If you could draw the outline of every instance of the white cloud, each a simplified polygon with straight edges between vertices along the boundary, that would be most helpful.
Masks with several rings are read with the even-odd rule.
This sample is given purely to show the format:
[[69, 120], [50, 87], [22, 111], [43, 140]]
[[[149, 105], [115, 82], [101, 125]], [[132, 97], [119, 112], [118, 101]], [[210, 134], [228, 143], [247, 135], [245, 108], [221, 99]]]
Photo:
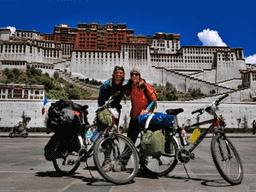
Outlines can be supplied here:
[[[6, 30], [6, 28], [11, 30], [11, 34], [14, 34], [16, 30], [16, 28], [11, 26], [4, 27]], [[3, 28], [2, 27], [2, 29], [3, 29]]]
[[204, 31], [198, 33], [198, 37], [201, 42], [202, 42], [204, 46], [227, 46], [222, 40], [217, 31], [209, 30], [210, 29], [207, 29], [203, 30]]
[[248, 57], [245, 58], [245, 63], [256, 63], [256, 54], [255, 54], [253, 55], [252, 55]]

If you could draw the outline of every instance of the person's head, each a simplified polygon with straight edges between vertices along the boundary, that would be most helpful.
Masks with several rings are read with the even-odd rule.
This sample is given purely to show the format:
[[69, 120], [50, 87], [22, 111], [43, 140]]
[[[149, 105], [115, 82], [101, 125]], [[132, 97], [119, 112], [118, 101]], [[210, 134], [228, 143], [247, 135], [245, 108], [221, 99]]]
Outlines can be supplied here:
[[118, 84], [122, 82], [123, 81], [124, 81], [125, 74], [123, 66], [119, 65], [115, 66], [115, 67], [112, 75], [115, 82], [116, 83]]
[[22, 124], [22, 120], [19, 120], [19, 124]]
[[134, 83], [138, 83], [139, 82], [141, 78], [141, 74], [139, 69], [134, 68], [134, 70], [133, 68], [130, 72], [131, 79], [133, 82]]

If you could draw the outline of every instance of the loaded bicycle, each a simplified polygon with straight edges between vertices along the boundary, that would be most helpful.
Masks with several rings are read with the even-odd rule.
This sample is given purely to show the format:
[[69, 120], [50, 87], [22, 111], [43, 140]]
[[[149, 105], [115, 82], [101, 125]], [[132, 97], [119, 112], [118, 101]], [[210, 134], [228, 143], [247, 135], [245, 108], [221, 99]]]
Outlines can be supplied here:
[[[211, 154], [215, 165], [218, 171], [223, 178], [229, 183], [233, 185], [241, 183], [243, 176], [243, 169], [242, 162], [236, 149], [229, 139], [228, 139], [223, 127], [220, 127], [221, 118], [217, 115], [216, 111], [218, 106], [222, 100], [228, 96], [228, 93], [215, 101], [207, 107], [198, 109], [192, 112], [192, 114], [198, 114], [198, 117], [205, 112], [213, 116], [213, 119], [201, 122], [197, 121], [197, 122], [191, 125], [179, 127], [177, 115], [184, 111], [182, 108], [172, 109], [166, 110], [166, 113], [174, 117], [174, 123], [170, 130], [165, 130], [165, 152], [157, 156], [151, 156], [149, 155], [143, 158], [142, 164], [146, 171], [150, 173], [154, 173], [159, 175], [159, 176], [168, 174], [174, 169], [178, 162], [182, 163], [183, 165], [187, 164], [190, 160], [196, 158], [193, 152], [196, 148], [203, 140], [207, 134], [213, 131], [213, 137], [211, 141]], [[196, 128], [189, 139], [186, 136], [186, 129], [190, 128]], [[209, 128], [201, 133], [200, 129], [198, 127], [206, 124], [210, 124]], [[148, 119], [155, 114], [152, 113]], [[148, 121], [146, 127], [151, 123]], [[179, 143], [178, 138], [180, 141]]]
[[[111, 122], [107, 128], [102, 128], [99, 121], [95, 118], [94, 124], [85, 126], [81, 122], [80, 132], [70, 141], [70, 145], [63, 150], [63, 149], [60, 150], [61, 152], [53, 158], [53, 163], [54, 167], [59, 174], [64, 175], [70, 175], [74, 173], [78, 168], [81, 162], [85, 162], [89, 168], [87, 162], [88, 158], [93, 156], [94, 163], [98, 171], [103, 178], [110, 182], [117, 184], [124, 184], [128, 183], [133, 180], [137, 173], [139, 168], [138, 154], [135, 147], [130, 140], [130, 139], [120, 134], [117, 126], [114, 119], [118, 116], [118, 112], [111, 107], [111, 103], [114, 99], [115, 96], [111, 96], [108, 101], [106, 101], [104, 105], [98, 108], [96, 112], [96, 117], [98, 117], [103, 111], [107, 112], [112, 111], [109, 115], [111, 115]], [[120, 167], [122, 160], [123, 156], [127, 155], [128, 153], [131, 157], [126, 167]], [[104, 160], [107, 156], [110, 166], [108, 170], [104, 170]], [[90, 138], [90, 142], [88, 144], [86, 133], [91, 130], [95, 130], [93, 134]], [[57, 151], [59, 146], [56, 146]], [[91, 176], [92, 176], [90, 169], [89, 169]], [[61, 141], [59, 144], [61, 145]], [[77, 146], [79, 147], [72, 147]]]

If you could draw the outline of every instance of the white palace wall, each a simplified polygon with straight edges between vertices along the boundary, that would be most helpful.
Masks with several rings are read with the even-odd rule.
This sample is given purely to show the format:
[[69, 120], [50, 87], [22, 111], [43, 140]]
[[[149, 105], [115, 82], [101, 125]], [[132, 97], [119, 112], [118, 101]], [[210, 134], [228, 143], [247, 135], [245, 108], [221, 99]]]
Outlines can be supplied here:
[[[44, 123], [45, 117], [41, 112], [43, 105], [43, 101], [21, 100], [0, 100], [0, 127], [11, 127], [15, 125], [21, 118], [21, 116], [24, 110], [25, 114], [31, 117], [31, 122], [27, 125], [30, 127], [45, 127]], [[250, 102], [252, 103], [230, 103], [230, 100], [228, 96], [219, 107], [219, 111], [218, 114], [223, 116], [227, 125], [227, 128], [238, 128], [238, 124], [238, 119], [241, 119], [241, 123], [243, 122], [244, 116], [246, 119], [250, 128], [251, 128], [251, 124], [254, 119], [256, 119], [256, 103]], [[192, 123], [196, 121], [196, 115], [191, 115], [191, 112], [197, 109], [206, 106], [213, 101], [195, 101], [193, 102], [158, 102], [157, 108], [154, 112], [164, 112], [168, 109], [173, 108], [183, 108], [184, 112], [179, 115], [179, 124], [185, 123], [189, 118]], [[84, 101], [73, 101], [83, 105], [87, 104], [89, 107], [89, 113], [88, 118], [90, 123], [92, 123], [95, 116], [95, 112], [97, 108], [97, 101], [93, 100], [88, 100]], [[125, 114], [129, 119], [129, 114], [131, 106], [130, 100], [125, 102], [127, 103], [122, 102], [122, 106], [123, 106], [121, 115], [120, 124], [121, 126], [124, 122], [124, 118]], [[205, 114], [201, 117], [201, 121], [209, 119], [211, 117], [207, 114]], [[50, 102], [56, 102], [52, 100], [46, 105], [46, 112], [50, 106]], [[240, 123], [239, 127], [241, 127]]]

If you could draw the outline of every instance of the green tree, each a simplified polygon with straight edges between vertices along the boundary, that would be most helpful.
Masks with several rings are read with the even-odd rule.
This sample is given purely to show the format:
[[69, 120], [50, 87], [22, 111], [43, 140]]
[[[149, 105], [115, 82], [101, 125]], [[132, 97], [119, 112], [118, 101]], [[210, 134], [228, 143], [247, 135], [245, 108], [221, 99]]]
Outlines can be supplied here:
[[164, 94], [168, 101], [173, 101], [178, 100], [178, 96], [173, 92], [168, 91], [164, 91]]
[[59, 77], [59, 74], [56, 70], [56, 72], [54, 72], [54, 78], [56, 81]]
[[14, 78], [19, 78], [19, 76], [23, 73], [21, 71], [16, 68], [15, 68], [13, 69], [12, 70], [12, 71]]
[[55, 100], [62, 99], [68, 99], [69, 97], [68, 98], [68, 93], [66, 91], [62, 90], [54, 90], [52, 89], [45, 93], [45, 96], [50, 99], [57, 99]]
[[162, 94], [158, 94], [158, 96], [157, 100], [160, 101], [167, 101], [166, 97]]
[[44, 87], [47, 92], [52, 89], [54, 89], [54, 84], [52, 80], [50, 79], [45, 78], [42, 83], [43, 83]]
[[80, 100], [80, 97], [79, 90], [75, 89], [70, 89], [69, 94], [68, 95], [69, 99], [78, 100]]
[[244, 130], [246, 132], [248, 128], [248, 124], [246, 116], [244, 116], [243, 119], [242, 123], [242, 127]]

